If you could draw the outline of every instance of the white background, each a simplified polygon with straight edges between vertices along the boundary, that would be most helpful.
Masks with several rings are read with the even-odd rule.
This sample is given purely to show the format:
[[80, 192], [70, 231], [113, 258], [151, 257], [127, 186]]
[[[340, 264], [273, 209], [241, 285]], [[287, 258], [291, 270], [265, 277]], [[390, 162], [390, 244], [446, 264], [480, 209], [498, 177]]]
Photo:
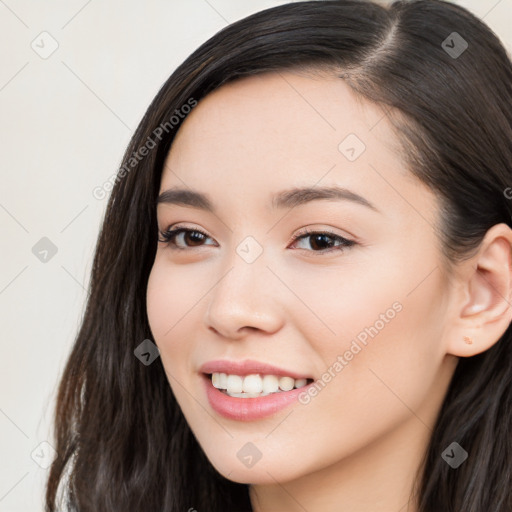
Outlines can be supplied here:
[[[71, 347], [83, 313], [94, 247], [107, 200], [95, 200], [91, 190], [101, 185], [118, 169], [122, 155], [131, 135], [156, 92], [176, 67], [203, 42], [226, 25], [254, 12], [286, 2], [266, 0], [241, 1], [231, 0], [148, 1], [90, 0], [32, 2], [11, 0], [0, 0], [0, 31], [2, 35], [0, 77], [0, 110], [2, 185], [0, 195], [0, 218], [2, 233], [0, 300], [2, 320], [0, 368], [0, 512], [42, 512], [46, 470], [35, 462], [45, 463], [51, 453], [42, 443], [50, 439], [51, 423], [57, 382]], [[512, 50], [512, 0], [467, 0], [458, 2], [482, 18], [499, 35], [510, 54]], [[55, 255], [44, 264], [32, 253], [32, 247], [43, 237], [49, 238], [58, 249]], [[41, 58], [30, 45], [51, 48], [52, 39], [40, 35], [45, 30], [58, 44], [57, 50], [46, 59]]]

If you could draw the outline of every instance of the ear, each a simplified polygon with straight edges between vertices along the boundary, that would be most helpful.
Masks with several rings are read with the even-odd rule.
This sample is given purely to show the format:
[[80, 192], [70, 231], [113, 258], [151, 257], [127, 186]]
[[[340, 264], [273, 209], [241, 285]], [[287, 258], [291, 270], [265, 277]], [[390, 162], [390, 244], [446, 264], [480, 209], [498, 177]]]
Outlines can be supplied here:
[[459, 286], [456, 301], [454, 322], [449, 330], [447, 342], [447, 352], [455, 356], [468, 357], [481, 353], [492, 347], [501, 337], [508, 327], [512, 319], [512, 231], [509, 226], [504, 223], [499, 223], [489, 229], [481, 243], [478, 252], [471, 258], [463, 263], [457, 272]]

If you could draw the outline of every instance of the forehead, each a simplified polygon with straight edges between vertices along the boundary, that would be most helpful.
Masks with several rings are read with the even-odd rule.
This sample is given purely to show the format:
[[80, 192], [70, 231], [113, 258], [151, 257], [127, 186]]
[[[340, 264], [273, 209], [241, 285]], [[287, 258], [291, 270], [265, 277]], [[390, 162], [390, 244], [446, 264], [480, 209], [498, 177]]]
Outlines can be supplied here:
[[[276, 191], [294, 186], [336, 185], [346, 187], [365, 196], [374, 204], [386, 202], [386, 198], [381, 199], [383, 183], [387, 175], [393, 181], [410, 180], [412, 176], [405, 168], [399, 153], [399, 143], [383, 108], [360, 98], [339, 78], [332, 74], [316, 74], [293, 71], [281, 71], [246, 77], [224, 85], [203, 98], [187, 117], [176, 136], [166, 160], [162, 176], [161, 191], [176, 186], [201, 190], [222, 201], [230, 194], [230, 202], [238, 202], [238, 209], [245, 207], [254, 197], [260, 204]], [[396, 191], [387, 199], [391, 203], [397, 199]], [[420, 182], [411, 184], [417, 188]]]
[[281, 71], [247, 77], [228, 83], [206, 96], [189, 115], [179, 130], [169, 156], [169, 164], [177, 157], [186, 157], [175, 153], [195, 153], [196, 159], [213, 150], [226, 163], [243, 153], [251, 167], [251, 157], [268, 158], [275, 160], [287, 148], [286, 160], [294, 166], [305, 157], [311, 159], [338, 160], [340, 155], [339, 145], [350, 133], [356, 136], [366, 145], [396, 144], [396, 139], [385, 121], [379, 131], [380, 139], [376, 141], [372, 132], [386, 115], [379, 106], [361, 99], [340, 79], [333, 74], [317, 74], [293, 71]]

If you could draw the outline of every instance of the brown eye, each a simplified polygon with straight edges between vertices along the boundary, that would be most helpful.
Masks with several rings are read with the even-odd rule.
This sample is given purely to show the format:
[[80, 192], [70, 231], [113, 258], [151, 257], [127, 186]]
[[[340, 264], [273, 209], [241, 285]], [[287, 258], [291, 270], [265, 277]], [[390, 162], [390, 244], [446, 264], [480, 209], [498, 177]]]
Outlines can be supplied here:
[[349, 240], [334, 233], [318, 231], [307, 231], [294, 238], [294, 242], [309, 239], [310, 241], [308, 245], [312, 248], [312, 252], [329, 252], [333, 250], [342, 250], [348, 247], [350, 247], [356, 244], [356, 242]]
[[[178, 228], [161, 232], [160, 233], [162, 238], [158, 241], [168, 244], [173, 248], [178, 249], [185, 249], [188, 247], [196, 247], [201, 246], [205, 239], [209, 238], [207, 234], [197, 229]], [[179, 243], [176, 243], [177, 239]]]

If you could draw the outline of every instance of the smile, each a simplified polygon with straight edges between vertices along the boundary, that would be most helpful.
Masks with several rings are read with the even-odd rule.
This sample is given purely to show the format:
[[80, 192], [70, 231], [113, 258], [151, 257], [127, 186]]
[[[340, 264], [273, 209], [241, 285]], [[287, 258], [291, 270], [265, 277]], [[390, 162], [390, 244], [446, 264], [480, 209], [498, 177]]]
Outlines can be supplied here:
[[217, 389], [231, 397], [244, 398], [255, 398], [277, 393], [287, 392], [305, 386], [313, 380], [304, 378], [296, 379], [290, 376], [286, 376], [251, 374], [245, 376], [215, 372], [210, 375], [212, 385]]
[[234, 396], [229, 395], [226, 390], [217, 389], [213, 386], [211, 376], [203, 374], [203, 379], [207, 398], [212, 410], [227, 419], [239, 421], [253, 421], [272, 416], [276, 414], [294, 403], [298, 402], [298, 398], [301, 393], [308, 389], [314, 382], [299, 388], [294, 388], [288, 391], [281, 390], [276, 392], [265, 394], [261, 393], [256, 396], [243, 392]]

